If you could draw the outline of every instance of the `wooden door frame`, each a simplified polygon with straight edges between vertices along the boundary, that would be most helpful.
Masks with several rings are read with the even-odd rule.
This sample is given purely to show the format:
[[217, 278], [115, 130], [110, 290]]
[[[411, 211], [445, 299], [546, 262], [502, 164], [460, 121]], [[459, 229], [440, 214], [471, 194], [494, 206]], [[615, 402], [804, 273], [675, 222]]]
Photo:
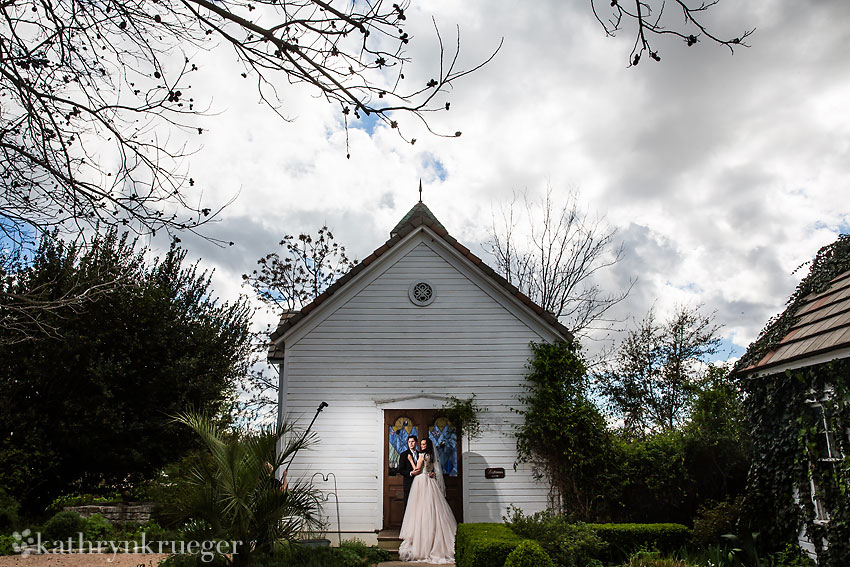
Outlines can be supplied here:
[[[375, 484], [378, 494], [375, 510], [375, 533], [384, 528], [384, 479], [386, 463], [386, 457], [383, 451], [386, 443], [384, 427], [384, 410], [409, 409], [421, 410], [430, 409], [439, 410], [448, 401], [446, 397], [423, 393], [407, 396], [402, 396], [375, 401], [374, 439], [377, 445], [378, 457], [375, 461]], [[461, 490], [461, 507], [465, 517], [468, 505], [466, 491]], [[463, 459], [468, 449], [467, 443], [462, 437], [461, 455]], [[461, 482], [466, 485], [462, 477], [466, 476], [466, 468], [459, 462]]]
[[[409, 417], [417, 427], [417, 437], [421, 440], [423, 435], [430, 435], [430, 427], [434, 419], [440, 415], [442, 407], [411, 407], [406, 404], [398, 404], [398, 407], [387, 407], [380, 410], [380, 422], [382, 430], [380, 452], [380, 473], [378, 477], [380, 488], [380, 495], [378, 507], [380, 529], [387, 529], [390, 511], [393, 501], [397, 507], [397, 495], [390, 496], [388, 492], [390, 488], [390, 478], [387, 474], [389, 467], [389, 433], [388, 424], [399, 417]], [[464, 484], [463, 480], [464, 472], [463, 459], [464, 449], [463, 437], [458, 434], [457, 457], [458, 474], [453, 482], [453, 493], [456, 489], [456, 497], [451, 500], [459, 521], [463, 520], [466, 499], [463, 490]], [[392, 490], [398, 490], [397, 484]], [[392, 516], [398, 521], [398, 516]]]

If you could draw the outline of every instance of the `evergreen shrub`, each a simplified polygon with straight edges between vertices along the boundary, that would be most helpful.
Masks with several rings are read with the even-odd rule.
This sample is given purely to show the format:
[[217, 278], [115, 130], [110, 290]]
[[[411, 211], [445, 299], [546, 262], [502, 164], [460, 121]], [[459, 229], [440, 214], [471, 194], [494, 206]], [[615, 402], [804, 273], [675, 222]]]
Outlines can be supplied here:
[[16, 553], [14, 550], [14, 544], [19, 542], [12, 535], [0, 534], [0, 556], [9, 555]]
[[532, 540], [523, 540], [507, 557], [503, 567], [554, 567], [554, 564], [549, 556], [538, 543]]
[[109, 540], [112, 532], [112, 523], [100, 514], [95, 514], [85, 520], [85, 526], [83, 531], [85, 540], [90, 542], [105, 541]]
[[80, 515], [75, 512], [69, 511], [63, 511], [57, 513], [46, 522], [43, 529], [44, 539], [49, 542], [60, 541], [67, 541], [70, 537], [73, 541], [77, 541], [79, 533], [83, 533], [86, 526], [86, 522]]
[[563, 516], [548, 510], [525, 516], [519, 508], [509, 507], [508, 512], [509, 516], [505, 518], [506, 524], [510, 529], [520, 536], [534, 540], [539, 543], [555, 564], [560, 567], [585, 567], [598, 564], [600, 559], [605, 556], [607, 545], [595, 532], [590, 525], [582, 523], [568, 523]]
[[20, 506], [18, 502], [0, 487], [0, 533], [11, 532], [17, 527], [19, 519], [18, 514]]
[[699, 509], [697, 515], [694, 519], [693, 538], [694, 543], [701, 546], [707, 546], [721, 542], [721, 538], [724, 534], [735, 533], [737, 522], [741, 514], [742, 498], [731, 501], [726, 501], [707, 505]]
[[665, 553], [671, 553], [685, 546], [691, 540], [691, 530], [684, 525], [669, 523], [659, 523], [657, 524], [593, 524], [589, 525], [603, 541], [608, 544], [606, 560], [610, 562], [619, 562], [626, 561], [635, 552], [642, 550], [653, 550]]
[[458, 526], [455, 545], [455, 559], [457, 567], [498, 567], [503, 566], [507, 556], [524, 540], [504, 524], [496, 523], [483, 523], [469, 524], [463, 523]]
[[[631, 556], [628, 562], [622, 567], [688, 567], [688, 564], [683, 560], [672, 557], [662, 557], [660, 553], [656, 551], [652, 552], [644, 551], [640, 551]], [[717, 564], [708, 563], [713, 566], [717, 567]]]

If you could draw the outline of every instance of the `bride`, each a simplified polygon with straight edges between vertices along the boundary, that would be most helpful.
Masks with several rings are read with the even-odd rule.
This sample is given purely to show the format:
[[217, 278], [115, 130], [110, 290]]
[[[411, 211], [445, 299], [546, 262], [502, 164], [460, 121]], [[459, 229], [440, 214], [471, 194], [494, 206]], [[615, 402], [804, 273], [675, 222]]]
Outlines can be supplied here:
[[418, 462], [414, 464], [414, 479], [410, 492], [408, 505], [404, 515], [400, 533], [401, 544], [399, 548], [399, 557], [404, 561], [421, 561], [431, 563], [454, 563], [454, 547], [457, 524], [452, 511], [445, 498], [445, 486], [438, 456], [429, 437], [420, 441], [420, 452]]

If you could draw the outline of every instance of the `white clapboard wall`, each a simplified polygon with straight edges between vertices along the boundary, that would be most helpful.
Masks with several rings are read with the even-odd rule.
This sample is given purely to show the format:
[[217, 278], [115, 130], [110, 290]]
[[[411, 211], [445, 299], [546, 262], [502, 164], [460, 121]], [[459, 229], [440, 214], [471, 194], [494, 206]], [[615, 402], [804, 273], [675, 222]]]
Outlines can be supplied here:
[[[462, 448], [464, 522], [500, 521], [510, 503], [530, 513], [546, 507], [548, 487], [533, 478], [528, 466], [513, 467], [516, 455], [514, 426], [522, 417], [511, 409], [518, 408], [531, 341], [555, 340], [555, 332], [436, 235], [424, 228], [413, 232], [351, 280], [285, 335], [285, 356], [281, 371], [282, 403], [285, 414], [305, 428], [322, 400], [329, 404], [312, 427], [320, 442], [299, 454], [290, 469], [290, 478], [308, 482], [315, 472], [336, 475], [342, 531], [350, 535], [373, 534], [382, 527], [384, 456], [383, 410], [393, 408], [439, 408], [450, 395], [463, 399], [475, 394], [482, 411], [483, 435], [470, 443], [464, 438]], [[407, 297], [411, 282], [424, 279], [431, 283], [437, 297], [426, 307], [417, 306]], [[331, 497], [323, 510], [334, 532], [337, 526], [335, 501]], [[485, 479], [485, 467], [503, 467], [507, 475], [502, 479]], [[313, 485], [332, 490], [332, 485], [317, 477]]]

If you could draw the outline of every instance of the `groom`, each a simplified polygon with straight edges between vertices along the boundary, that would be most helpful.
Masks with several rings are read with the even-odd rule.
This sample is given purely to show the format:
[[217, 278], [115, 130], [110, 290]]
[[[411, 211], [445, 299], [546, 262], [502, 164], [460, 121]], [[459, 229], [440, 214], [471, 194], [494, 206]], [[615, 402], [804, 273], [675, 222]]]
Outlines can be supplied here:
[[398, 473], [403, 477], [404, 509], [407, 507], [410, 491], [414, 478], [413, 471], [414, 467], [411, 463], [408, 457], [412, 457], [413, 462], [416, 463], [418, 459], [418, 454], [417, 450], [418, 442], [418, 438], [414, 435], [410, 435], [407, 440], [408, 448], [409, 449], [400, 454], [399, 459]]

